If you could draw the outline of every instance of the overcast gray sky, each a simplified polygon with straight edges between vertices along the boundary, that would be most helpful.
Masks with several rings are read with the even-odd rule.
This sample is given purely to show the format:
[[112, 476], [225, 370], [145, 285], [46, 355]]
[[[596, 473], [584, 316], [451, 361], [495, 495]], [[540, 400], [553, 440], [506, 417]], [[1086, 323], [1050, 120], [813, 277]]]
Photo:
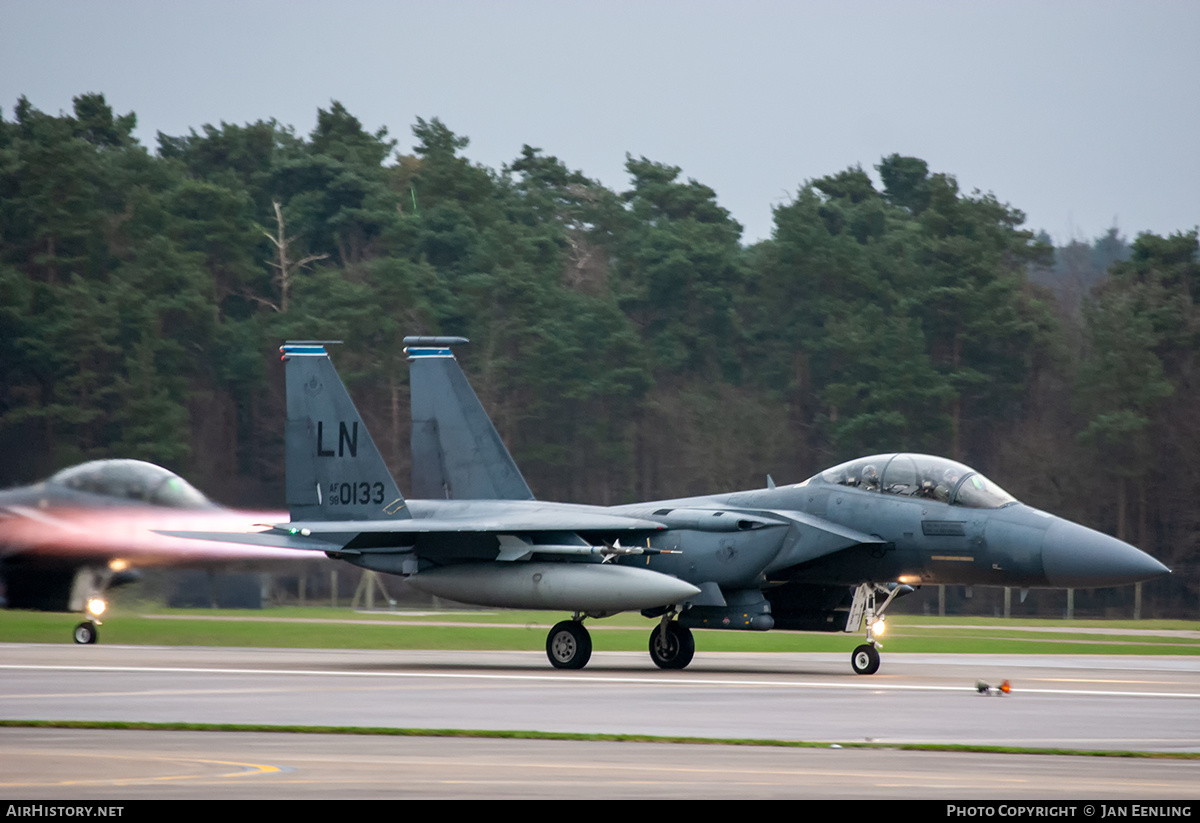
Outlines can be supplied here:
[[933, 170], [955, 174], [963, 190], [981, 189], [1026, 212], [1030, 228], [1047, 230], [1057, 242], [1096, 237], [1115, 223], [1123, 233], [1187, 231], [1200, 223], [1200, 6], [1197, 0], [941, 2], [850, 0], [839, 2], [571, 2], [567, 0], [446, 0], [442, 2], [269, 0], [0, 0], [0, 104], [7, 119], [21, 94], [46, 113], [69, 112], [75, 94], [102, 91], [118, 113], [137, 112], [139, 139], [153, 150], [158, 130], [175, 136], [206, 124], [274, 118], [308, 134], [318, 109], [338, 99], [371, 130], [384, 125], [408, 152], [415, 117], [437, 118], [471, 140], [465, 155], [497, 170], [529, 142], [618, 191], [626, 188], [625, 153], [671, 164], [716, 190], [719, 200], [745, 226], [747, 243], [771, 235], [771, 206], [786, 202], [804, 182], [859, 163], [877, 179], [874, 164], [893, 151], [924, 158]]

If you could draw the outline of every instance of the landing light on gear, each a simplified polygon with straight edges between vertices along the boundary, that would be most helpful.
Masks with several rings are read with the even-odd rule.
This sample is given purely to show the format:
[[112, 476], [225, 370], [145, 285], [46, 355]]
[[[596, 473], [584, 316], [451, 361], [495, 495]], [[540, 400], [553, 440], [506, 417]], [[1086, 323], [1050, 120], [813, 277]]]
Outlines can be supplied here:
[[[913, 587], [894, 583], [886, 585], [866, 583], [857, 587], [846, 628], [848, 632], [855, 631], [864, 621], [866, 625], [866, 643], [857, 647], [851, 655], [852, 668], [857, 674], [868, 675], [876, 673], [880, 665], [880, 657], [878, 649], [882, 647], [877, 638], [884, 634], [886, 627], [884, 614], [887, 608], [896, 597], [914, 591]], [[878, 594], [886, 594], [886, 598], [880, 605], [876, 606], [876, 599]]]
[[87, 620], [75, 626], [72, 635], [75, 643], [87, 645], [96, 643], [98, 639], [98, 626], [102, 624], [99, 618], [106, 610], [106, 603], [101, 597], [95, 596], [88, 599], [85, 609]]

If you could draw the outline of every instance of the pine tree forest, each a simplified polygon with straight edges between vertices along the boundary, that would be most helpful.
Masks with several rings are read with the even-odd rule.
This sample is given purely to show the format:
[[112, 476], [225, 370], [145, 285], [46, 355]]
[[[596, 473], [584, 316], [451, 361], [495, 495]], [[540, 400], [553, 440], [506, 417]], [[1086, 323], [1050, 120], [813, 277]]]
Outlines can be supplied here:
[[[1133, 542], [1175, 570], [1169, 578], [1146, 584], [1146, 617], [1200, 618], [1200, 310], [1200, 258], [1196, 228], [1128, 240], [1117, 232], [1058, 248], [1025, 226], [1022, 212], [987, 193], [961, 191], [952, 172], [900, 154], [798, 183], [789, 201], [775, 208], [772, 238], [749, 246], [716, 192], [664, 160], [627, 156], [625, 190], [608, 189], [540, 148], [528, 147], [499, 170], [471, 162], [468, 139], [437, 119], [416, 121], [414, 154], [400, 154], [384, 129], [371, 133], [339, 103], [321, 111], [307, 136], [272, 120], [204, 127], [143, 147], [133, 135], [136, 114], [117, 115], [100, 94], [77, 96], [72, 114], [48, 115], [23, 98], [0, 119], [0, 484], [28, 483], [85, 459], [130, 456], [175, 469], [216, 501], [239, 508], [280, 508], [283, 500], [283, 374], [277, 348], [286, 339], [342, 340], [332, 356], [404, 493], [410, 481], [408, 378], [402, 337], [415, 334], [463, 335], [472, 341], [456, 353], [537, 497], [606, 505], [706, 493], [800, 481], [842, 460], [873, 453], [911, 451], [944, 455], [976, 467], [1022, 501]], [[1097, 616], [1129, 614], [1133, 590], [1081, 592], [1081, 606]]]

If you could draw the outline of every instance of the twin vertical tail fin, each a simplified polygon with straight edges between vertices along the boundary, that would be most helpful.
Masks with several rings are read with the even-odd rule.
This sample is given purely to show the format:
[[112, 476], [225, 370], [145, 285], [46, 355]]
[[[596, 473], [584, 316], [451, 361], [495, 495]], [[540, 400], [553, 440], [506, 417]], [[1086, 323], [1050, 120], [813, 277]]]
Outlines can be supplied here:
[[462, 337], [405, 337], [404, 342], [410, 365], [412, 426], [413, 496], [419, 499], [465, 499], [533, 500], [534, 496], [462, 371], [449, 346], [469, 342]]
[[325, 350], [326, 341], [288, 341], [280, 350], [286, 373], [287, 421], [286, 436], [286, 498], [292, 521], [318, 521], [412, 519], [395, 482]]

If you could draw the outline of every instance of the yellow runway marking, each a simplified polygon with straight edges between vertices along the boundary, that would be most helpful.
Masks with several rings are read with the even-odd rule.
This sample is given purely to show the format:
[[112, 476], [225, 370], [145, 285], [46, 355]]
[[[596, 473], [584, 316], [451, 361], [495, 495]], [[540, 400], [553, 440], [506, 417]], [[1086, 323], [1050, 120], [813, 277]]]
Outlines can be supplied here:
[[[219, 774], [184, 774], [136, 777], [120, 777], [42, 782], [21, 781], [15, 782], [0, 782], [0, 788], [63, 786], [98, 786], [111, 785], [122, 786], [184, 780], [216, 780], [285, 772], [285, 768], [271, 765], [233, 761], [186, 758], [164, 758], [151, 756], [141, 757], [107, 754], [103, 759], [145, 762], [158, 762], [213, 765], [235, 767], [237, 771]], [[69, 753], [55, 752], [54, 757], [77, 757], [95, 759], [95, 755], [88, 753]], [[31, 755], [42, 754], [31, 751]]]

